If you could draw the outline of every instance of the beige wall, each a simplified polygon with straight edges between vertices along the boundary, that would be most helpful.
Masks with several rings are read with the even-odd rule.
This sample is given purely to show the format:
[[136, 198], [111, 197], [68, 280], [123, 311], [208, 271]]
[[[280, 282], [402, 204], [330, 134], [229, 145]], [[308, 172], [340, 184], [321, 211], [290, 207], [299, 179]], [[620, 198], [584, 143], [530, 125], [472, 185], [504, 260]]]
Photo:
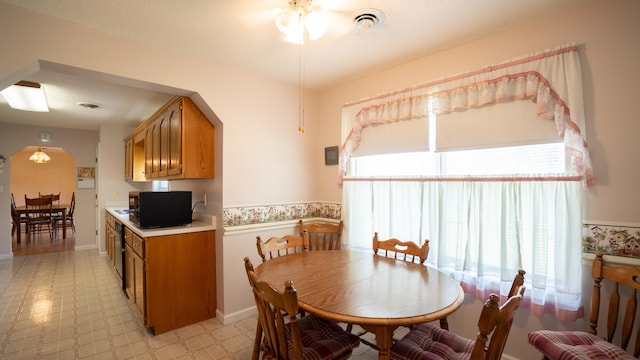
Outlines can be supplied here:
[[[0, 40], [2, 48], [15, 50], [4, 54], [0, 67], [0, 79], [41, 59], [148, 82], [197, 92], [219, 120], [216, 132], [216, 179], [205, 185], [215, 197], [210, 211], [220, 213], [223, 206], [255, 205], [315, 200], [341, 202], [341, 191], [337, 185], [337, 166], [324, 166], [323, 148], [340, 144], [340, 111], [343, 103], [469, 70], [570, 42], [578, 43], [582, 61], [588, 138], [597, 184], [587, 192], [587, 219], [608, 221], [640, 223], [636, 206], [640, 199], [636, 184], [640, 172], [633, 149], [640, 126], [634, 115], [635, 84], [639, 83], [640, 33], [640, 2], [632, 0], [595, 0], [583, 8], [551, 17], [419, 59], [407, 59], [406, 63], [343, 85], [309, 94], [305, 135], [297, 133], [297, 92], [296, 88], [231, 68], [155, 48], [0, 4], [0, 27], [25, 29]], [[218, 303], [220, 316], [229, 318], [242, 313], [253, 304], [242, 268], [242, 255], [255, 255], [255, 233], [248, 232], [226, 237], [219, 219], [217, 237]], [[551, 316], [535, 317], [525, 309], [517, 315], [506, 353], [522, 359], [538, 359], [539, 355], [527, 344], [526, 333], [541, 328], [584, 328], [584, 321], [568, 324], [559, 323]], [[469, 319], [477, 319], [480, 302], [469, 300], [450, 320], [450, 327], [472, 338], [476, 331]], [[108, 175], [102, 200], [106, 202], [112, 189], [127, 189], [119, 182], [121, 165], [117, 155], [111, 154], [113, 176]], [[9, 154], [19, 148], [18, 140], [5, 133], [6, 127], [0, 124], [0, 154]], [[120, 149], [115, 131], [100, 139], [101, 150]], [[0, 222], [0, 254], [6, 254], [10, 225]], [[0, 217], [9, 219], [9, 206], [0, 208]], [[8, 203], [8, 191], [0, 192], [0, 202]], [[0, 178], [0, 185], [7, 187], [7, 171]], [[276, 231], [263, 231], [265, 237]], [[22, 132], [13, 126], [10, 131]], [[588, 304], [588, 289], [584, 303]], [[80, 50], [76, 44], [85, 44]]]

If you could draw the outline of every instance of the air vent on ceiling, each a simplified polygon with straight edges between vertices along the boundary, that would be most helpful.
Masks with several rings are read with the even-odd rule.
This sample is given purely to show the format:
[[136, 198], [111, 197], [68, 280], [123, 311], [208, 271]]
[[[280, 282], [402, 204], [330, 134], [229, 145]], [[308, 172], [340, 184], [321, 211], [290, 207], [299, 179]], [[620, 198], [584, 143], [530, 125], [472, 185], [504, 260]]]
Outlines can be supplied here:
[[361, 10], [358, 14], [354, 16], [354, 22], [357, 28], [361, 30], [368, 30], [380, 26], [384, 19], [384, 14], [382, 11], [375, 9], [364, 9], [366, 10]]

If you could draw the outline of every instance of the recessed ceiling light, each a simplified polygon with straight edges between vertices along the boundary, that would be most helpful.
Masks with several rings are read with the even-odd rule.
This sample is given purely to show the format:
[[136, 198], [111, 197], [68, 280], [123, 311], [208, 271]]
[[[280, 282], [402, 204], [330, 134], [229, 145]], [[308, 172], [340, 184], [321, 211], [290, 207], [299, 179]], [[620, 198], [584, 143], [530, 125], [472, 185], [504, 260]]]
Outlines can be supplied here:
[[357, 28], [361, 30], [367, 30], [372, 29], [381, 25], [384, 19], [384, 13], [377, 9], [365, 9], [359, 11], [354, 17], [353, 21]]
[[94, 109], [102, 107], [99, 104], [86, 102], [78, 102], [77, 105], [88, 109]]

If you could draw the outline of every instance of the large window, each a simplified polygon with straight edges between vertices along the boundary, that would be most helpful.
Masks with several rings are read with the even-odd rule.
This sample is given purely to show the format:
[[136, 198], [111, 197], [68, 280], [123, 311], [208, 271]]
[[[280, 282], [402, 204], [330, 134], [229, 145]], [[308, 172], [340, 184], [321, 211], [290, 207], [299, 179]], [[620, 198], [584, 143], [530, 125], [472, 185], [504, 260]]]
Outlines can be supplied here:
[[569, 44], [493, 65], [345, 104], [342, 113], [342, 138], [339, 173], [343, 186], [344, 242], [353, 247], [370, 247], [372, 234], [419, 242], [429, 238], [431, 250], [427, 262], [459, 279], [466, 290], [485, 298], [491, 290], [506, 293], [518, 268], [526, 271], [527, 297], [534, 313], [553, 311], [559, 319], [568, 321], [581, 316], [581, 275], [581, 242], [582, 196], [584, 189], [595, 183], [584, 133], [584, 112], [579, 53], [576, 44]]

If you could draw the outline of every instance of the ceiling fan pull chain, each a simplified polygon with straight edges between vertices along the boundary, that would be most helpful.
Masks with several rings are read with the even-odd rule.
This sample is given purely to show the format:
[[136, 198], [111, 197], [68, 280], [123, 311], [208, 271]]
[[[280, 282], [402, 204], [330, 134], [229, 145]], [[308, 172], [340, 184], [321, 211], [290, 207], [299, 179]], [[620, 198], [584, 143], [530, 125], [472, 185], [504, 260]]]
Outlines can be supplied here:
[[304, 46], [303, 43], [299, 45], [299, 95], [299, 120], [298, 131], [304, 134], [304, 90], [305, 82], [306, 66]]

